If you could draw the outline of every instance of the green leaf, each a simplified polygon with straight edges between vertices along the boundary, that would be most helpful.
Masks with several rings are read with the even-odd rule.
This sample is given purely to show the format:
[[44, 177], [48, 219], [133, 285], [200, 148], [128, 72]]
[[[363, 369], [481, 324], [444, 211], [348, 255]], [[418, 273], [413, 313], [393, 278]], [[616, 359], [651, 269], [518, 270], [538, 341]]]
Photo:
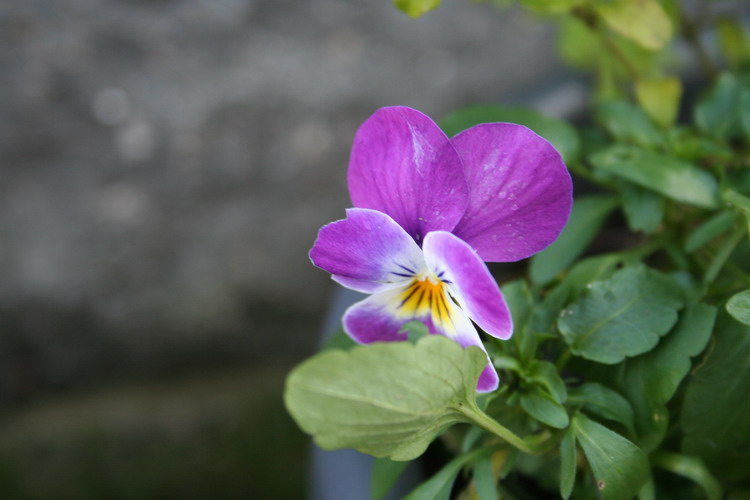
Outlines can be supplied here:
[[737, 320], [747, 325], [750, 325], [750, 289], [733, 295], [726, 304], [726, 309], [729, 314]]
[[647, 457], [642, 450], [625, 438], [579, 413], [573, 417], [571, 425], [577, 441], [582, 448], [592, 470], [600, 497], [604, 500], [629, 500], [636, 495], [648, 479], [650, 471]]
[[535, 387], [521, 395], [521, 406], [526, 413], [543, 423], [555, 428], [562, 429], [568, 426], [569, 422], [568, 414], [563, 406], [559, 403], [548, 393], [538, 387]]
[[603, 224], [607, 216], [617, 205], [617, 199], [613, 197], [604, 195], [581, 196], [575, 200], [569, 221], [556, 241], [546, 249], [532, 257], [529, 271], [531, 280], [535, 285], [544, 285], [553, 279], [579, 257], [594, 238]]
[[394, 0], [394, 5], [399, 9], [411, 17], [416, 18], [435, 8], [440, 5], [440, 0]]
[[722, 198], [746, 214], [750, 213], [750, 198], [735, 191], [731, 189], [726, 189], [722, 194]]
[[639, 103], [652, 119], [662, 127], [666, 129], [674, 125], [679, 109], [680, 99], [682, 95], [682, 87], [681, 82], [678, 78], [672, 77], [661, 77], [657, 78], [643, 78], [635, 82], [635, 92]]
[[575, 292], [581, 292], [589, 288], [589, 285], [596, 281], [600, 281], [608, 279], [614, 272], [619, 264], [623, 262], [622, 256], [615, 254], [603, 254], [583, 259], [575, 264], [565, 277], [562, 284], [572, 286], [574, 299], [581, 294]]
[[601, 418], [621, 423], [630, 432], [635, 433], [633, 408], [630, 403], [621, 395], [615, 391], [607, 387], [597, 383], [584, 383], [584, 384], [570, 391], [569, 403], [581, 405], [583, 410]]
[[664, 451], [660, 451], [651, 455], [652, 463], [654, 467], [659, 467], [689, 479], [702, 487], [706, 494], [706, 497], [710, 500], [721, 500], [723, 496], [722, 486], [698, 458]]
[[504, 107], [492, 105], [483, 105], [464, 108], [453, 112], [439, 121], [441, 127], [448, 136], [452, 136], [475, 125], [483, 123], [502, 122], [514, 123], [526, 126], [550, 142], [560, 153], [566, 162], [572, 162], [577, 158], [580, 145], [580, 141], [576, 129], [563, 120], [549, 117], [531, 109], [515, 107]]
[[717, 21], [716, 28], [720, 48], [725, 58], [730, 65], [736, 67], [740, 65], [749, 55], [748, 42], [745, 38], [744, 30], [741, 21], [737, 19], [722, 18]]
[[642, 231], [648, 234], [653, 233], [661, 224], [664, 214], [664, 201], [663, 197], [649, 190], [625, 182], [620, 188], [623, 208], [629, 228], [633, 231]]
[[691, 253], [705, 245], [723, 233], [732, 228], [736, 220], [736, 214], [732, 211], [722, 211], [709, 219], [702, 224], [690, 234], [685, 243], [685, 251]]
[[733, 161], [734, 153], [730, 147], [725, 143], [717, 139], [705, 136], [695, 129], [682, 126], [673, 128], [669, 131], [670, 147], [674, 155], [687, 161], [700, 163], [707, 160], [719, 164]]
[[412, 343], [416, 343], [422, 338], [426, 336], [430, 335], [428, 327], [424, 323], [420, 321], [411, 321], [401, 326], [401, 332], [405, 332], [407, 335], [408, 341]]
[[708, 95], [697, 104], [694, 119], [699, 128], [709, 135], [717, 138], [726, 140], [735, 135], [739, 125], [740, 93], [740, 86], [735, 76], [729, 73], [723, 73], [719, 77]]
[[516, 350], [517, 356], [524, 361], [530, 359], [535, 351], [537, 343], [534, 333], [526, 328], [526, 325], [532, 312], [533, 300], [525, 280], [517, 280], [506, 284], [501, 287], [503, 295], [510, 310], [514, 325], [514, 334], [511, 341]]
[[570, 497], [575, 483], [576, 469], [576, 444], [575, 435], [571, 428], [565, 433], [560, 443], [560, 493], [562, 498], [566, 500]]
[[371, 479], [370, 489], [371, 495], [374, 500], [379, 500], [386, 496], [410, 462], [406, 461], [393, 461], [387, 458], [379, 458], [374, 461]]
[[537, 360], [533, 362], [525, 378], [528, 382], [537, 383], [543, 387], [557, 402], [563, 404], [567, 399], [567, 390], [564, 382], [558, 373], [556, 366], [550, 362]]
[[321, 349], [322, 351], [336, 349], [347, 350], [357, 345], [359, 345], [350, 338], [345, 332], [342, 327], [340, 328], [330, 336], [325, 342]]
[[669, 17], [657, 0], [612, 0], [607, 2], [599, 2], [594, 6], [598, 13], [609, 27], [623, 36], [637, 43], [644, 48], [655, 51], [663, 47], [670, 39], [672, 35], [672, 24]]
[[452, 487], [457, 475], [464, 466], [474, 461], [490, 455], [499, 448], [496, 446], [477, 449], [454, 458], [432, 477], [428, 480], [420, 485], [402, 500], [449, 500]]
[[486, 355], [477, 347], [462, 348], [456, 343], [442, 336], [428, 336], [413, 344], [405, 342], [375, 344], [356, 347], [347, 352], [337, 350], [320, 353], [296, 367], [288, 377], [284, 396], [286, 407], [299, 426], [314, 437], [317, 444], [324, 449], [352, 448], [379, 457], [389, 457], [394, 460], [410, 460], [422, 454], [431, 441], [451, 424], [469, 421], [459, 410], [463, 406], [474, 406], [477, 380], [486, 363]]
[[574, 354], [602, 363], [611, 364], [618, 363], [628, 356], [635, 356], [651, 350], [659, 341], [659, 337], [667, 333], [677, 320], [677, 310], [683, 306], [683, 295], [679, 287], [667, 276], [643, 266], [621, 269], [607, 280], [593, 283], [581, 299], [562, 312], [558, 324], [559, 329]]
[[699, 303], [687, 307], [682, 314], [679, 323], [659, 344], [655, 349], [638, 357], [627, 360], [622, 370], [621, 387], [634, 405], [637, 419], [636, 429], [643, 431], [647, 422], [653, 422], [654, 413], [670, 401], [681, 382], [691, 368], [691, 358], [701, 353], [705, 348], [710, 338], [716, 318], [717, 309], [706, 304]]
[[649, 452], [657, 448], [665, 437], [669, 422], [669, 415], [666, 406], [691, 368], [691, 358], [703, 351], [712, 333], [717, 310], [713, 307], [705, 304], [692, 304], [685, 309], [678, 324], [668, 335], [663, 338], [655, 349], [642, 355], [625, 361], [617, 368], [614, 386], [629, 398], [635, 414], [635, 426], [639, 444], [645, 450]]
[[665, 137], [643, 110], [626, 101], [619, 100], [604, 101], [597, 105], [596, 112], [597, 121], [618, 141], [630, 143], [648, 148], [652, 148], [665, 144]]
[[492, 454], [486, 454], [477, 459], [474, 465], [474, 484], [480, 500], [497, 500], [497, 492], [495, 482], [492, 471]]
[[684, 454], [700, 456], [709, 468], [722, 480], [739, 480], [750, 477], [750, 470], [747, 466], [750, 446], [750, 376], [750, 326], [738, 322], [726, 314], [722, 314], [717, 321], [712, 349], [688, 383], [682, 408], [682, 426], [685, 435], [682, 446]]
[[573, 8], [583, 3], [584, 0], [520, 0], [521, 5], [538, 14], [559, 14], [568, 12]]
[[746, 137], [750, 137], [750, 88], [744, 88], [740, 94], [740, 120]]
[[750, 229], [750, 198], [739, 193], [731, 189], [726, 189], [722, 194], [722, 198], [731, 204], [738, 209], [745, 217], [748, 223], [748, 229]]
[[628, 180], [648, 189], [651, 189], [675, 200], [706, 208], [718, 208], [717, 189], [717, 182], [709, 173], [689, 163], [668, 155], [642, 150], [628, 145], [616, 145], [592, 155], [589, 159], [595, 167]]
[[725, 267], [725, 264], [737, 247], [740, 242], [745, 239], [748, 230], [748, 226], [740, 226], [735, 228], [729, 236], [721, 241], [717, 249], [704, 273], [703, 283], [707, 285], [713, 282]]

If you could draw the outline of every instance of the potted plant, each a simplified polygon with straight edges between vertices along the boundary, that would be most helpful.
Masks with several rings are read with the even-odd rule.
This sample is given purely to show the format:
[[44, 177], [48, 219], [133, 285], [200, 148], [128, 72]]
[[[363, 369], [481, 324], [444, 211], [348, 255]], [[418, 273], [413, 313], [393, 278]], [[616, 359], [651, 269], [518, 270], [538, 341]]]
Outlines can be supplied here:
[[[345, 218], [322, 228], [310, 259], [343, 285], [368, 295], [343, 315], [344, 330], [331, 347], [298, 366], [288, 377], [284, 402], [297, 423], [325, 449], [353, 448], [377, 457], [373, 480], [380, 497], [406, 465], [437, 439], [454, 457], [406, 497], [412, 500], [440, 498], [643, 498], [750, 498], [750, 179], [750, 38], [739, 17], [705, 3], [703, 11], [675, 0], [519, 0], [521, 5], [560, 24], [561, 47], [566, 61], [595, 75], [591, 116], [576, 126], [523, 109], [483, 106], [459, 110], [436, 123], [415, 109], [394, 107], [377, 110], [355, 135], [348, 175], [353, 205]], [[517, 261], [530, 257], [521, 274], [496, 284], [484, 263]], [[397, 0], [396, 5], [416, 17], [438, 1]], [[616, 244], [601, 244], [606, 220], [624, 221]], [[673, 53], [687, 48], [698, 63], [675, 68]], [[598, 189], [571, 198], [571, 176]]]

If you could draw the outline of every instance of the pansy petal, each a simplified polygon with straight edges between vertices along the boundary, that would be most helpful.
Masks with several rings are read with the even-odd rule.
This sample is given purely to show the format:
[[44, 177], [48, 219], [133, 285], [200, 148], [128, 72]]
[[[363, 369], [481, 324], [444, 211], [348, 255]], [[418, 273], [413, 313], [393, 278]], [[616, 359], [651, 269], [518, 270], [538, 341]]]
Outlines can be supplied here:
[[507, 339], [512, 335], [513, 327], [510, 312], [497, 284], [479, 255], [468, 244], [452, 234], [444, 231], [438, 231], [427, 234], [423, 247], [425, 260], [429, 269], [445, 282], [465, 312], [483, 330], [496, 338]]
[[401, 327], [406, 323], [413, 320], [413, 317], [405, 317], [398, 314], [395, 306], [398, 302], [398, 297], [401, 292], [400, 288], [376, 293], [365, 299], [350, 306], [343, 316], [343, 326], [346, 333], [355, 341], [362, 344], [367, 344], [375, 342], [387, 342], [407, 340], [407, 335], [401, 331]]
[[348, 172], [348, 185], [353, 204], [357, 207], [375, 209], [389, 215], [419, 242], [431, 230], [452, 230], [463, 215], [467, 205], [468, 193], [461, 160], [448, 138], [430, 118], [418, 111], [407, 107], [389, 107], [378, 110], [359, 128], [353, 143]]
[[[421, 270], [424, 265], [421, 249], [401, 227], [387, 215], [374, 210], [354, 208], [347, 210], [347, 218], [322, 227], [309, 254], [313, 264], [333, 274], [341, 283], [341, 278], [380, 283], [385, 283], [407, 279]], [[369, 291], [377, 289], [375, 285], [368, 289], [364, 283], [360, 283], [359, 291]], [[347, 281], [344, 285], [353, 288], [357, 282]]]
[[572, 181], [560, 155], [551, 144], [524, 126], [506, 123], [492, 123], [475, 126], [455, 136], [451, 141], [461, 156], [464, 164], [466, 180], [470, 188], [469, 202], [465, 215], [452, 232], [476, 249], [484, 261], [503, 262], [520, 260], [542, 250], [556, 239], [568, 219], [572, 203]]
[[370, 281], [352, 278], [336, 275], [332, 275], [331, 278], [338, 283], [345, 287], [355, 291], [369, 294], [374, 293], [388, 286], [388, 284], [374, 281]]

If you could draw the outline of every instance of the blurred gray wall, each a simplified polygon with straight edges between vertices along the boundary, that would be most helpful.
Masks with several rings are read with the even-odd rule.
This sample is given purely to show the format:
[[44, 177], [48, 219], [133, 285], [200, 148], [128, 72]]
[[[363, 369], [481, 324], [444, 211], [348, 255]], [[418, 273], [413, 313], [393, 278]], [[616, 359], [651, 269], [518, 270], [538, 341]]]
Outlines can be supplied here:
[[320, 225], [343, 216], [348, 200], [344, 179], [349, 147], [357, 126], [379, 106], [407, 104], [436, 117], [461, 105], [509, 101], [552, 82], [558, 73], [550, 28], [518, 12], [463, 0], [446, 0], [439, 9], [415, 21], [398, 12], [388, 0], [25, 0], [0, 3], [0, 361], [0, 405], [18, 402], [40, 391], [102, 381], [113, 376], [148, 375], [200, 363], [263, 362], [282, 356], [302, 357], [317, 343], [318, 323], [334, 286], [323, 271], [313, 268], [306, 255]]

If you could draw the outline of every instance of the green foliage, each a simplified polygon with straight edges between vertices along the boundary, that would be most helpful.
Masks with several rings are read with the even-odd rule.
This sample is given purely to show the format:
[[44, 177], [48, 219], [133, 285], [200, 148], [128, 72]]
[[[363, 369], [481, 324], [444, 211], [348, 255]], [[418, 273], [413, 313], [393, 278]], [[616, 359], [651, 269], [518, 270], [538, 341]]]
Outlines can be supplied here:
[[620, 190], [622, 206], [629, 228], [634, 231], [642, 231], [648, 234], [653, 233], [660, 227], [664, 216], [665, 206], [665, 201], [663, 197], [654, 192], [629, 183], [622, 183]]
[[417, 18], [439, 6], [441, 0], [393, 0], [395, 6], [402, 11], [413, 18]]
[[474, 464], [473, 473], [475, 487], [480, 500], [497, 500], [497, 493], [495, 485], [495, 481], [492, 470], [492, 455], [488, 453], [480, 456]]
[[634, 146], [618, 144], [592, 155], [589, 160], [598, 169], [630, 181], [647, 189], [651, 189], [677, 201], [705, 208], [717, 208], [718, 204], [717, 182], [712, 175], [692, 164], [669, 155], [645, 150]]
[[486, 363], [485, 355], [477, 348], [463, 349], [454, 342], [442, 336], [426, 336], [417, 343], [390, 343], [356, 347], [348, 351], [333, 350], [321, 353], [301, 364], [289, 375], [284, 396], [286, 407], [300, 427], [315, 437], [316, 443], [324, 449], [353, 448], [378, 457], [389, 457], [394, 460], [410, 460], [421, 455], [434, 438], [452, 424], [467, 421], [458, 407], [473, 405], [477, 380]]
[[736, 220], [736, 213], [729, 211], [724, 211], [718, 213], [704, 222], [691, 233], [686, 240], [685, 245], [685, 250], [691, 253], [707, 244], [711, 241], [727, 231], [733, 227]]
[[648, 451], [655, 449], [664, 438], [669, 421], [669, 413], [665, 405], [671, 400], [680, 384], [691, 368], [691, 358], [701, 353], [706, 346], [712, 333], [717, 309], [708, 305], [699, 303], [688, 307], [684, 310], [677, 325], [658, 345], [655, 349], [640, 356], [627, 360], [617, 371], [617, 376], [611, 383], [623, 392], [631, 402], [634, 411], [636, 431], [640, 445]]
[[750, 326], [738, 322], [727, 315], [721, 315], [718, 319], [711, 349], [687, 386], [682, 415], [682, 427], [686, 433], [681, 446], [686, 454], [701, 457], [713, 473], [720, 478], [736, 480], [750, 477], [747, 451], [750, 447], [750, 376]]
[[525, 412], [537, 420], [554, 428], [563, 429], [567, 427], [569, 422], [568, 415], [563, 406], [558, 402], [547, 392], [537, 387], [536, 387], [521, 395], [520, 403]]
[[649, 473], [648, 459], [641, 449], [627, 439], [579, 413], [573, 417], [571, 425], [577, 442], [581, 447], [592, 470], [599, 495], [603, 500], [628, 500], [635, 496], [647, 481]]
[[716, 21], [717, 35], [720, 47], [725, 58], [730, 65], [736, 68], [741, 66], [750, 60], [750, 39], [744, 31], [740, 19], [721, 18]]
[[575, 483], [576, 471], [576, 443], [574, 430], [571, 430], [565, 433], [560, 443], [560, 490], [561, 497], [567, 500], [571, 494]]
[[630, 143], [647, 148], [662, 146], [665, 142], [664, 134], [657, 128], [644, 110], [624, 100], [607, 100], [598, 104], [596, 111], [596, 117], [603, 127], [618, 141], [625, 143]]
[[637, 43], [645, 49], [654, 50], [661, 49], [672, 37], [672, 24], [669, 17], [657, 0], [640, 0], [636, 2], [629, 0], [610, 0], [595, 3], [595, 8], [597, 12], [609, 27], [623, 36]]
[[666, 276], [643, 266], [622, 269], [605, 281], [594, 282], [581, 298], [562, 312], [558, 326], [565, 340], [575, 354], [600, 363], [613, 364], [621, 362], [624, 358], [638, 355], [650, 350], [659, 342], [659, 337], [667, 333], [677, 320], [677, 312], [683, 305], [682, 292], [674, 282]]
[[679, 109], [680, 100], [682, 93], [682, 85], [680, 80], [674, 77], [660, 77], [658, 78], [641, 78], [635, 82], [635, 93], [639, 103], [650, 117], [663, 128], [668, 128], [674, 125]]
[[716, 138], [725, 140], [736, 135], [739, 130], [740, 122], [740, 85], [736, 77], [729, 73], [724, 73], [719, 77], [711, 90], [695, 108], [694, 120], [698, 127], [707, 134]]
[[632, 407], [628, 400], [614, 390], [598, 383], [590, 382], [582, 385], [574, 389], [570, 392], [570, 402], [574, 404], [580, 405], [583, 411], [597, 417], [622, 424], [624, 428], [632, 434], [635, 434], [634, 415]]
[[497, 447], [488, 447], [486, 448], [481, 448], [460, 456], [452, 460], [430, 479], [422, 484], [403, 499], [406, 500], [449, 500], [451, 489], [460, 470], [466, 465], [473, 462], [487, 458]]
[[[530, 259], [526, 277], [504, 282], [501, 289], [512, 315], [515, 335], [508, 341], [485, 338], [485, 347], [502, 380], [499, 391], [476, 399], [473, 387], [487, 358], [478, 349], [463, 350], [417, 323], [405, 326], [410, 342], [362, 347], [338, 337], [341, 349], [320, 354], [290, 374], [285, 399], [292, 416], [324, 447], [353, 447], [377, 456], [406, 460], [416, 457], [439, 435], [457, 456], [406, 498], [411, 499], [449, 499], [463, 470], [466, 487], [457, 498], [538, 498], [538, 490], [559, 490], [561, 498], [620, 500], [745, 498], [750, 490], [750, 397], [750, 72], [750, 38], [741, 22], [726, 17], [698, 19], [677, 0], [517, 0], [517, 5], [560, 24], [560, 49], [567, 64], [589, 72], [596, 80], [591, 117], [578, 127], [527, 109], [494, 105], [465, 107], [447, 115], [439, 124], [450, 137], [481, 122], [521, 123], [551, 142], [560, 152], [573, 176], [597, 187], [576, 195], [569, 222], [556, 242]], [[669, 42], [678, 36], [693, 49], [705, 88], [684, 94]], [[375, 466], [373, 496], [383, 496], [405, 465], [381, 459]], [[437, 5], [437, 1], [396, 0], [399, 7], [415, 16]], [[714, 26], [721, 59], [702, 45], [708, 26]], [[606, 223], [623, 227], [601, 231]], [[617, 249], [593, 255], [600, 247]], [[447, 429], [456, 422], [470, 425]]]
[[406, 461], [394, 461], [387, 458], [378, 458], [374, 461], [371, 479], [370, 492], [373, 500], [379, 500], [385, 497], [397, 481], [410, 462]]
[[737, 320], [747, 325], [750, 325], [750, 290], [745, 290], [745, 291], [738, 293], [731, 297], [727, 303], [726, 308], [730, 315], [731, 315]]
[[535, 255], [531, 261], [529, 273], [532, 282], [541, 285], [548, 283], [559, 273], [572, 264], [583, 252], [599, 231], [607, 216], [617, 205], [617, 200], [611, 196], [594, 195], [585, 197], [579, 197], [575, 200], [569, 221], [556, 241], [545, 250]]

